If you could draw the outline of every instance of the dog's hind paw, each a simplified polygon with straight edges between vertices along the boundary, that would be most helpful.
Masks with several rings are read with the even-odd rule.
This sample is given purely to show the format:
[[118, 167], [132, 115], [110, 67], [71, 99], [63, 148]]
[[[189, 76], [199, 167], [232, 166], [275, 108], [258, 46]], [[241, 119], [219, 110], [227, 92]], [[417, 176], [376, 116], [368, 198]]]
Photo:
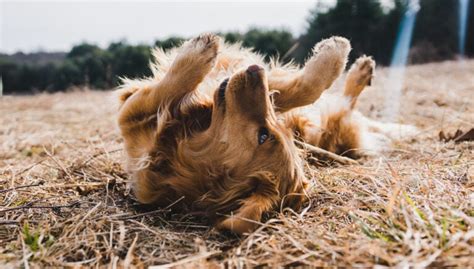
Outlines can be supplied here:
[[375, 65], [375, 61], [370, 57], [364, 55], [364, 56], [358, 58], [351, 67], [346, 77], [344, 95], [350, 98], [351, 102], [351, 108], [354, 108], [356, 102], [358, 97], [363, 90], [366, 86], [370, 86], [372, 82]]
[[348, 75], [347, 80], [353, 83], [358, 86], [370, 86], [372, 80], [375, 67], [375, 61], [370, 57], [365, 55], [358, 58], [354, 63], [350, 69]]

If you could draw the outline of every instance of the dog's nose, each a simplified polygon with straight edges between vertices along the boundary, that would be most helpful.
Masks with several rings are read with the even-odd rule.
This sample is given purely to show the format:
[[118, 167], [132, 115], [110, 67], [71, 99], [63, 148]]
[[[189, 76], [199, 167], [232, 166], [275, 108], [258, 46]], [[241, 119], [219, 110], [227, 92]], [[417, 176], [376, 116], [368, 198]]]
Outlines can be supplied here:
[[252, 65], [247, 68], [247, 72], [251, 74], [256, 74], [260, 71], [263, 70], [263, 67], [262, 67], [258, 65]]

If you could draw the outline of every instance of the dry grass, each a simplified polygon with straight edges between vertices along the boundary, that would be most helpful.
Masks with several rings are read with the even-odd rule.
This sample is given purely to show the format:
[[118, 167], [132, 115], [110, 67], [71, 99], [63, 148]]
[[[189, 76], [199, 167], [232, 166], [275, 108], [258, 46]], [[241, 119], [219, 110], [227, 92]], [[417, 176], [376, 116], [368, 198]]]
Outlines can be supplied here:
[[[27, 267], [95, 265], [140, 266], [163, 264], [237, 267], [260, 265], [346, 265], [433, 266], [474, 266], [474, 145], [472, 141], [457, 144], [437, 141], [439, 130], [455, 131], [458, 127], [466, 130], [474, 126], [474, 60], [462, 64], [451, 62], [411, 67], [403, 94], [400, 122], [417, 124], [423, 131], [416, 137], [396, 143], [393, 150], [380, 157], [364, 160], [363, 165], [307, 168], [312, 177], [311, 202], [303, 212], [286, 211], [269, 215], [268, 221], [252, 234], [242, 238], [218, 233], [193, 216], [177, 215], [167, 209], [148, 209], [135, 202], [126, 185], [127, 176], [121, 167], [121, 141], [114, 123], [114, 108], [109, 103], [109, 93], [88, 91], [19, 97], [2, 97], [0, 103], [0, 266]], [[380, 69], [374, 86], [363, 93], [359, 106], [364, 113], [376, 118], [382, 107], [383, 86], [388, 71]]]

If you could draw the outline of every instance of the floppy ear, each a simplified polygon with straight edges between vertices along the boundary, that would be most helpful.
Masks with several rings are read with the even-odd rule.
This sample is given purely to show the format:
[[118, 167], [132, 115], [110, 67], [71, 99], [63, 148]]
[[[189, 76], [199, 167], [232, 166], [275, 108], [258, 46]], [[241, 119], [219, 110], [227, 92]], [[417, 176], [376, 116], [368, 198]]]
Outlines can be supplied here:
[[230, 216], [220, 222], [216, 225], [218, 229], [229, 230], [235, 233], [240, 234], [253, 231], [258, 225], [264, 212], [272, 209], [278, 201], [279, 195], [277, 180], [274, 175], [268, 172], [260, 172], [251, 176], [249, 181], [255, 184], [255, 190], [250, 196], [242, 200], [240, 208], [236, 212], [232, 212]]

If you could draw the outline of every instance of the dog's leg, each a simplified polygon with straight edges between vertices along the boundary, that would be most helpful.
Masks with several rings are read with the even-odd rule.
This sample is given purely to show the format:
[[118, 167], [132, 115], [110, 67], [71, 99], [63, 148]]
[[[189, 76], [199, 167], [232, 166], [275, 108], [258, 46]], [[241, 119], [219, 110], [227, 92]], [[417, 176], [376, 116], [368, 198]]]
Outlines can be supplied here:
[[370, 86], [373, 76], [373, 72], [375, 67], [375, 63], [370, 56], [363, 56], [359, 57], [351, 67], [348, 73], [345, 83], [344, 96], [350, 97], [350, 105], [352, 110], [356, 103], [358, 97], [362, 91], [366, 86]]
[[326, 150], [351, 157], [358, 157], [364, 148], [363, 141], [364, 132], [363, 122], [357, 120], [355, 115], [353, 115], [353, 109], [358, 97], [364, 88], [371, 83], [375, 66], [375, 62], [370, 57], [362, 56], [355, 61], [348, 73], [345, 83], [344, 97], [335, 97], [332, 103], [326, 104], [327, 110], [321, 114], [320, 127], [322, 131], [319, 139], [318, 146]]
[[269, 88], [278, 92], [274, 96], [274, 102], [276, 110], [280, 112], [284, 112], [296, 107], [304, 106], [314, 103], [320, 96], [324, 90], [328, 89], [343, 71], [346, 65], [348, 55], [351, 49], [350, 43], [347, 39], [340, 37], [334, 37], [320, 41], [313, 49], [313, 54], [306, 63], [304, 68], [296, 72], [289, 72], [279, 68], [272, 70], [269, 75]]
[[258, 195], [253, 195], [244, 201], [242, 206], [239, 210], [235, 215], [233, 214], [217, 225], [217, 229], [228, 230], [238, 234], [242, 234], [246, 232], [250, 232], [254, 230], [260, 223], [263, 212], [271, 210], [274, 207], [270, 200]]
[[127, 125], [130, 121], [136, 122], [156, 114], [159, 107], [165, 104], [171, 104], [176, 102], [183, 98], [186, 94], [195, 90], [198, 85], [210, 71], [214, 66], [219, 46], [219, 38], [211, 34], [206, 34], [186, 42], [179, 50], [180, 51], [174, 60], [170, 68], [162, 80], [146, 87], [140, 89], [132, 94], [124, 103], [119, 113], [119, 125]]
[[[292, 129], [299, 133], [301, 138], [307, 143], [322, 149], [326, 151], [351, 157], [358, 157], [362, 151], [359, 150], [365, 148], [363, 141], [364, 127], [365, 123], [358, 120], [360, 118], [353, 115], [353, 109], [359, 95], [364, 88], [370, 84], [373, 74], [375, 63], [370, 57], [364, 56], [356, 60], [348, 72], [343, 96], [331, 95], [318, 103], [318, 109], [314, 110], [308, 108], [303, 110], [304, 115], [291, 115], [286, 117], [287, 123]], [[341, 163], [349, 163], [346, 158], [337, 160], [334, 155], [326, 154], [322, 151], [317, 152], [316, 148], [310, 150], [315, 156], [320, 155], [325, 159], [333, 159]], [[319, 113], [317, 123], [308, 120], [315, 117], [311, 113]]]
[[260, 175], [259, 178], [254, 178], [258, 182], [253, 193], [249, 197], [242, 200], [240, 208], [235, 213], [233, 213], [228, 217], [217, 224], [216, 227], [223, 230], [228, 230], [238, 234], [242, 234], [246, 232], [251, 232], [259, 225], [263, 213], [270, 210], [274, 207], [279, 196], [279, 193], [277, 189], [277, 179], [270, 175]]
[[[336, 126], [328, 124], [325, 120], [321, 122], [322, 127], [316, 124], [303, 115], [297, 114], [287, 114], [284, 118], [285, 125], [290, 129], [291, 129], [297, 138], [294, 142], [308, 154], [308, 157], [314, 157], [319, 161], [326, 161], [348, 165], [349, 164], [356, 164], [357, 162], [351, 159], [335, 154], [336, 148], [332, 147], [328, 147], [327, 143], [328, 137], [328, 131], [322, 128], [323, 127], [327, 128], [332, 126], [331, 133], [337, 135], [340, 131]], [[341, 123], [332, 118], [333, 123]]]

